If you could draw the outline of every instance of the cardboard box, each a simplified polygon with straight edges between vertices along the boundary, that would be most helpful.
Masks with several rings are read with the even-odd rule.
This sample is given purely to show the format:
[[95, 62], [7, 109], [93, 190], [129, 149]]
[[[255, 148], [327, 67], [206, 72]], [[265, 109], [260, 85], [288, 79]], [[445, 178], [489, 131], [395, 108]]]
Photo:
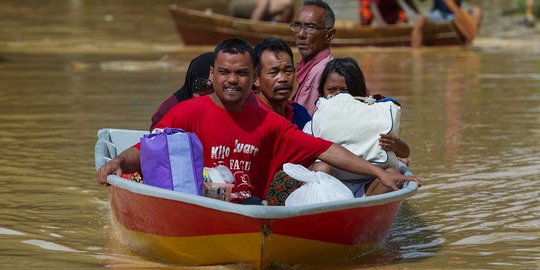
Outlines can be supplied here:
[[221, 200], [226, 201], [230, 201], [230, 197], [234, 184], [222, 183], [203, 182], [203, 196]]

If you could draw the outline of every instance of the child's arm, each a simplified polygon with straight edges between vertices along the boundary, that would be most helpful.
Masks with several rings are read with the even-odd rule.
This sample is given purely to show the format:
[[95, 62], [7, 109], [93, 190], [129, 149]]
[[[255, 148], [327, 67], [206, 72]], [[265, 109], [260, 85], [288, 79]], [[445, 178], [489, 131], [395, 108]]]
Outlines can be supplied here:
[[410, 154], [410, 149], [408, 145], [403, 141], [396, 137], [390, 134], [380, 134], [379, 144], [383, 150], [389, 151], [393, 151], [396, 155], [397, 156], [403, 158], [407, 158]]

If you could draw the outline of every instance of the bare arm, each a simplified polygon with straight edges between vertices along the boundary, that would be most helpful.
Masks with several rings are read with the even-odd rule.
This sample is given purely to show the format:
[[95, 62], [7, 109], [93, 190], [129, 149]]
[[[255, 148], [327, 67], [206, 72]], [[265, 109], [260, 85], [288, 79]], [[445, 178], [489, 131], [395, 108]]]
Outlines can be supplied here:
[[262, 19], [266, 10], [269, 8], [270, 0], [257, 0], [256, 3], [256, 4], [251, 14], [250, 20], [256, 20], [258, 21]]
[[378, 26], [383, 28], [387, 26], [388, 25], [382, 16], [380, 10], [377, 5], [376, 3], [372, 2], [370, 4], [370, 8], [373, 14], [373, 16]]
[[119, 176], [123, 173], [129, 173], [136, 172], [140, 170], [140, 150], [135, 147], [130, 147], [130, 148], [121, 153], [121, 154], [100, 168], [99, 168], [97, 172], [96, 179], [97, 183], [103, 185], [107, 185], [107, 176], [111, 174], [115, 174]]
[[404, 1], [410, 8], [414, 10], [416, 14], [420, 14], [421, 13], [414, 1], [415, 0], [404, 0]]
[[372, 175], [378, 178], [384, 186], [391, 188], [393, 190], [399, 189], [398, 184], [403, 181], [413, 181], [421, 185], [421, 180], [414, 176], [405, 176], [398, 173], [390, 172], [371, 164], [355, 155], [346, 149], [334, 143], [330, 148], [319, 156], [319, 159], [333, 166], [354, 173]]

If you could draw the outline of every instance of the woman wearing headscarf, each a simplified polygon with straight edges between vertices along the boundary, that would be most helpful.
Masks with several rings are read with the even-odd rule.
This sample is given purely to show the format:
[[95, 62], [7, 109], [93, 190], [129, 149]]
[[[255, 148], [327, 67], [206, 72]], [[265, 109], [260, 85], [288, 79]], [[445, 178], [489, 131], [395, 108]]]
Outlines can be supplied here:
[[[170, 97], [162, 103], [154, 115], [152, 116], [151, 121], [150, 132], [154, 129], [157, 124], [169, 110], [179, 103], [194, 97], [197, 97], [211, 94], [214, 92], [212, 84], [209, 80], [210, 68], [214, 64], [215, 56], [215, 52], [207, 52], [198, 56], [192, 60], [188, 68], [183, 86]], [[245, 103], [248, 104], [259, 105], [252, 90], [246, 98]]]
[[188, 68], [183, 86], [170, 97], [161, 104], [156, 113], [152, 116], [150, 130], [151, 132], [155, 126], [168, 111], [177, 104], [185, 100], [195, 97], [207, 95], [213, 93], [212, 83], [208, 80], [209, 76], [210, 68], [214, 63], [215, 56], [214, 52], [207, 52], [198, 56], [192, 60]]

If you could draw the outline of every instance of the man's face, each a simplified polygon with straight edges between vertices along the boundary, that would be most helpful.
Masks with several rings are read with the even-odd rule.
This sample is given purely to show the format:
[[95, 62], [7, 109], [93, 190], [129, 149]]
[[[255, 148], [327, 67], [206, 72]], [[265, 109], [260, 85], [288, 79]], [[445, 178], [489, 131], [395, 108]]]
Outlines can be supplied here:
[[274, 52], [267, 50], [261, 54], [261, 74], [256, 79], [255, 84], [259, 89], [263, 95], [270, 103], [287, 101], [292, 93], [295, 72], [291, 57], [285, 52]]
[[[319, 29], [314, 33], [307, 33], [303, 26], [299, 31], [294, 33], [296, 44], [300, 54], [304, 60], [308, 60], [315, 56], [319, 52], [329, 47], [330, 45], [330, 41], [333, 39], [335, 30], [333, 29]], [[301, 8], [295, 19], [294, 23], [304, 26], [306, 25], [313, 25], [319, 28], [325, 28], [325, 17], [326, 11], [321, 7], [310, 5], [308, 5]]]
[[211, 80], [214, 87], [215, 93], [222, 105], [227, 109], [241, 109], [243, 106], [244, 100], [246, 93], [250, 90], [253, 83], [253, 66], [251, 58], [248, 52], [232, 54], [223, 52], [219, 52], [216, 57], [214, 65], [211, 69]]

